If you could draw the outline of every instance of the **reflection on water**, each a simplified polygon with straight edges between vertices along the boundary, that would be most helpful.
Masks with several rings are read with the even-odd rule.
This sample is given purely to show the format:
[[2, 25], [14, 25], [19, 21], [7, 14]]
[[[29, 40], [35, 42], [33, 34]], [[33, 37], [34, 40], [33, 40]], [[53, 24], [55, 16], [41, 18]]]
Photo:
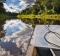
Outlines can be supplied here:
[[[32, 28], [26, 26], [27, 25], [20, 21], [19, 20], [9, 20], [5, 22], [3, 30], [5, 30], [7, 32], [5, 33], [6, 34], [5, 37], [0, 39], [0, 56], [25, 56], [29, 43], [29, 42], [31, 38], [32, 32], [33, 32]], [[15, 31], [16, 33], [14, 33]], [[17, 31], [18, 31], [18, 32]], [[13, 33], [14, 33], [14, 34]], [[12, 34], [12, 35], [11, 35]]]
[[31, 38], [32, 33], [32, 29], [31, 28], [27, 28], [21, 32], [18, 32], [11, 36], [6, 36], [3, 38], [1, 38], [0, 45], [0, 56], [25, 56], [29, 43], [29, 42]]
[[25, 29], [26, 28], [28, 27], [26, 26], [30, 26], [32, 25], [28, 25], [24, 23], [20, 20], [16, 19], [11, 19], [13, 20], [5, 20], [7, 21], [3, 20], [0, 20], [0, 38], [4, 37], [5, 35], [9, 36], [7, 35], [12, 35], [14, 33], [18, 31], [21, 31]]
[[26, 24], [24, 23], [20, 20], [7, 20], [4, 25], [3, 29], [6, 33], [4, 34], [9, 35], [11, 35], [15, 32], [20, 31], [26, 28], [27, 28]]
[[26, 24], [25, 24], [20, 20], [6, 20], [5, 22], [3, 21], [0, 22], [0, 38], [6, 35], [12, 35], [12, 33], [23, 30], [25, 27], [26, 29]]
[[4, 21], [2, 20], [0, 20], [0, 37], [1, 39], [4, 35], [5, 37], [5, 32], [4, 34], [3, 29]]

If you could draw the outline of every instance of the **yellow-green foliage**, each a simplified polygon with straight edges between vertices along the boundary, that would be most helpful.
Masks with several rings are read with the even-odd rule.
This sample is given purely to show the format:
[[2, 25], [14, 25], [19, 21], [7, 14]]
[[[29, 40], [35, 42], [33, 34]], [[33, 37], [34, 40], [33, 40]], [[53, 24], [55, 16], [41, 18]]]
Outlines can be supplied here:
[[[27, 23], [33, 23], [33, 24], [44, 23], [44, 24], [47, 24], [48, 23], [48, 24], [51, 24], [51, 23], [53, 21], [53, 22], [57, 20], [60, 20], [60, 14], [40, 14], [40, 15], [28, 14], [28, 15], [18, 15], [17, 17], [23, 21]], [[49, 21], [49, 20], [51, 20]], [[50, 21], [51, 21], [51, 22]]]
[[21, 18], [29, 18], [27, 19], [31, 18], [34, 19], [35, 18], [45, 20], [49, 19], [54, 20], [60, 20], [60, 14], [41, 14], [39, 15], [30, 14], [26, 15], [19, 15], [16, 17]]
[[0, 19], [6, 19], [7, 16], [4, 14], [0, 14]]

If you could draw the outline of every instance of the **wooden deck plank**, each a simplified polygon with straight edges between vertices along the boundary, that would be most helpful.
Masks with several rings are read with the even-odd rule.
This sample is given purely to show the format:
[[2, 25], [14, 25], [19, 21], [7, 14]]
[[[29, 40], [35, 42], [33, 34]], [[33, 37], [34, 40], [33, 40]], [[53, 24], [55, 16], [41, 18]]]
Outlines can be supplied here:
[[29, 46], [27, 51], [26, 56], [36, 56], [36, 50], [34, 46]]

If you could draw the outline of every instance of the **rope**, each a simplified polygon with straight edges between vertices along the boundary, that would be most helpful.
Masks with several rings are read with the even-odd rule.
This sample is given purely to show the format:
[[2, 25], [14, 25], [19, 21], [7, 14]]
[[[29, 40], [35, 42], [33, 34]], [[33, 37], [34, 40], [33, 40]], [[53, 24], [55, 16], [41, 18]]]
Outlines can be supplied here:
[[[53, 43], [48, 41], [46, 37], [49, 33], [52, 33], [56, 35], [56, 37], [60, 39], [60, 37], [59, 36], [60, 36], [60, 34], [56, 32], [54, 32], [49, 29], [50, 26], [49, 25], [47, 26], [45, 25], [45, 27], [49, 31], [44, 35], [44, 38], [46, 40], [46, 42], [48, 42], [51, 45], [55, 47], [60, 47], [59, 45]], [[59, 35], [59, 36], [58, 35]]]

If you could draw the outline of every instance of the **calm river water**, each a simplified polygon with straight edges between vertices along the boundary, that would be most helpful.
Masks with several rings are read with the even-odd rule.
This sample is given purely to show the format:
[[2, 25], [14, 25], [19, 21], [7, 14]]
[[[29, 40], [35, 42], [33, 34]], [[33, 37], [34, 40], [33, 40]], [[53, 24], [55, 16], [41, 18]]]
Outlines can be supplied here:
[[[0, 20], [0, 38], [6, 35], [4, 33], [3, 30], [3, 25], [4, 25], [6, 20]], [[55, 21], [54, 24], [56, 25], [60, 25], [60, 21]], [[43, 24], [43, 23], [42, 22], [42, 24]]]

